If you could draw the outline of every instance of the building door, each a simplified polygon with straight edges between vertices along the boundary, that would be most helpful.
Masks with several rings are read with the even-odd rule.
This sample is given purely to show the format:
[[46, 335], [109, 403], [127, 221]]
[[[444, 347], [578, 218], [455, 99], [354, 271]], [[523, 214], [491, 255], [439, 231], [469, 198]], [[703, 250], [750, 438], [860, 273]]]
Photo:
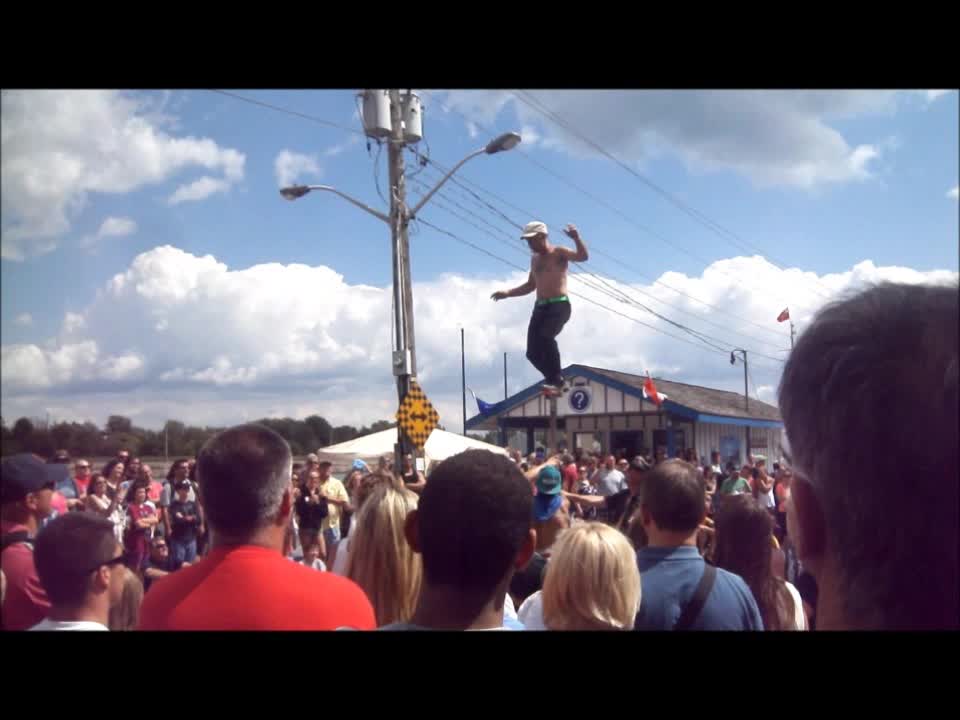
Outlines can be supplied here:
[[611, 453], [619, 457], [631, 458], [641, 453], [642, 447], [642, 431], [630, 430], [632, 431], [611, 431], [610, 435]]
[[720, 446], [719, 450], [721, 455], [721, 459], [723, 463], [733, 461], [739, 465], [741, 461], [740, 454], [740, 439], [734, 435], [726, 435], [720, 437]]

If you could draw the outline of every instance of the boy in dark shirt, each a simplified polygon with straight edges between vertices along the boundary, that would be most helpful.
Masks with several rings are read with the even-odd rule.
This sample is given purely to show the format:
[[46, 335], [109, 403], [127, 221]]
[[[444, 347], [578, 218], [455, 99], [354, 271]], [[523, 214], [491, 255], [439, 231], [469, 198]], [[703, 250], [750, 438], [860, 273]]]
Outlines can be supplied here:
[[178, 483], [175, 488], [177, 497], [170, 505], [168, 509], [170, 518], [171, 534], [169, 539], [171, 564], [173, 570], [179, 569], [184, 562], [192, 563], [196, 560], [197, 552], [197, 538], [200, 521], [200, 513], [196, 502], [187, 500], [191, 486], [189, 482], [185, 480]]

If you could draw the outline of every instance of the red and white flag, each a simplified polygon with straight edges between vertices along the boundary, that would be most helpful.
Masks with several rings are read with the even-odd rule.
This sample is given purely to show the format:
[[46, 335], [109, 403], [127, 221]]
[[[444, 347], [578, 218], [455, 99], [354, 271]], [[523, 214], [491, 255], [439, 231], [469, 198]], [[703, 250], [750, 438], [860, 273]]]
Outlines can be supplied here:
[[667, 399], [667, 395], [658, 392], [648, 372], [643, 387], [643, 394], [645, 398], [654, 402], [659, 408], [663, 401]]
[[783, 322], [790, 319], [789, 309], [785, 308], [777, 317], [777, 321], [782, 323]]

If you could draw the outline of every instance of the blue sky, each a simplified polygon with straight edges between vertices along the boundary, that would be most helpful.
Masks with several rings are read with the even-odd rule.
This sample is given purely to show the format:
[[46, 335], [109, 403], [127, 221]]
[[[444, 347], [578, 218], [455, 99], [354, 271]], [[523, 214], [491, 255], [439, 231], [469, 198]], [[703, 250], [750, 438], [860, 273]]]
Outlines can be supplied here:
[[[389, 339], [390, 236], [385, 225], [331, 194], [317, 193], [292, 204], [279, 198], [276, 162], [281, 151], [306, 156], [319, 172], [299, 174], [298, 181], [327, 183], [380, 209], [374, 171], [386, 189], [386, 154], [355, 134], [207, 91], [119, 93], [3, 92], [3, 248], [2, 271], [3, 416], [9, 421], [22, 414], [96, 419], [125, 410], [147, 426], [159, 426], [165, 417], [224, 423], [265, 414], [324, 414], [333, 421], [366, 422], [388, 416], [393, 403], [388, 366], [377, 363]], [[545, 220], [559, 242], [562, 223], [575, 222], [594, 253], [588, 268], [656, 296], [662, 313], [736, 345], [748, 342], [738, 330], [770, 341], [756, 349], [775, 354], [778, 311], [789, 304], [799, 327], [828, 297], [864, 282], [887, 277], [949, 281], [958, 271], [958, 94], [949, 93], [858, 91], [774, 92], [542, 91], [532, 97], [687, 205], [794, 272], [786, 272], [732, 244], [506, 91], [425, 91], [425, 142], [418, 149], [447, 167], [503, 130], [524, 130], [523, 150], [474, 159], [458, 174], [529, 212], [532, 218], [485, 197], [516, 221]], [[454, 429], [459, 429], [459, 323], [468, 326], [471, 385], [496, 395], [502, 351], [515, 353], [516, 386], [537, 379], [522, 359], [527, 300], [492, 305], [489, 291], [515, 282], [512, 269], [421, 225], [411, 239], [423, 381]], [[738, 380], [715, 357], [619, 317], [579, 305], [561, 343], [565, 362], [585, 362], [736, 389]], [[527, 262], [512, 229], [450, 184], [420, 216], [522, 266]], [[359, 130], [354, 91], [237, 91], [241, 95]], [[454, 201], [493, 224], [513, 250], [438, 206]], [[757, 361], [755, 377], [758, 396], [771, 401], [779, 372]], [[751, 326], [652, 283], [657, 278], [761, 326]], [[623, 212], [630, 221], [537, 168], [534, 159]], [[432, 186], [437, 172], [429, 166], [417, 177]], [[130, 278], [121, 288], [109, 285], [118, 273]], [[171, 204], [179, 189], [195, 199]], [[670, 328], [638, 311], [629, 311], [659, 327]], [[410, 181], [410, 197], [416, 198], [422, 187]]]

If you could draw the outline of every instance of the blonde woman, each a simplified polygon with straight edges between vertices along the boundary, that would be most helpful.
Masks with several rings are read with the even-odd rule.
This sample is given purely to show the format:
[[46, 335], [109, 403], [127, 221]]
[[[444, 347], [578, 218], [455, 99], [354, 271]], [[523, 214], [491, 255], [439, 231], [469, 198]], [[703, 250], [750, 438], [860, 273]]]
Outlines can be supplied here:
[[599, 522], [586, 522], [563, 531], [555, 542], [551, 559], [547, 565], [543, 590], [531, 595], [519, 609], [518, 618], [528, 630], [632, 630], [641, 599], [640, 577], [634, 550], [629, 540], [617, 529]]
[[109, 630], [114, 631], [131, 631], [136, 629], [139, 619], [139, 613], [144, 594], [143, 584], [138, 576], [128, 568], [124, 568], [124, 578], [122, 594], [119, 603], [110, 609], [109, 616]]
[[354, 507], [349, 534], [344, 538], [333, 548], [330, 566], [333, 573], [345, 577], [347, 564], [349, 557], [351, 539], [355, 533], [360, 511], [362, 507], [375, 488], [384, 485], [393, 486], [393, 481], [389, 478], [374, 473], [365, 475], [355, 482], [355, 494], [351, 499]]
[[386, 483], [379, 483], [365, 500], [356, 518], [356, 525], [352, 533], [345, 574], [365, 591], [374, 609], [378, 627], [393, 623], [409, 621], [414, 613], [419, 595], [422, 576], [421, 556], [413, 552], [405, 537], [404, 526], [408, 513], [417, 508], [418, 496], [409, 490], [396, 488]]

